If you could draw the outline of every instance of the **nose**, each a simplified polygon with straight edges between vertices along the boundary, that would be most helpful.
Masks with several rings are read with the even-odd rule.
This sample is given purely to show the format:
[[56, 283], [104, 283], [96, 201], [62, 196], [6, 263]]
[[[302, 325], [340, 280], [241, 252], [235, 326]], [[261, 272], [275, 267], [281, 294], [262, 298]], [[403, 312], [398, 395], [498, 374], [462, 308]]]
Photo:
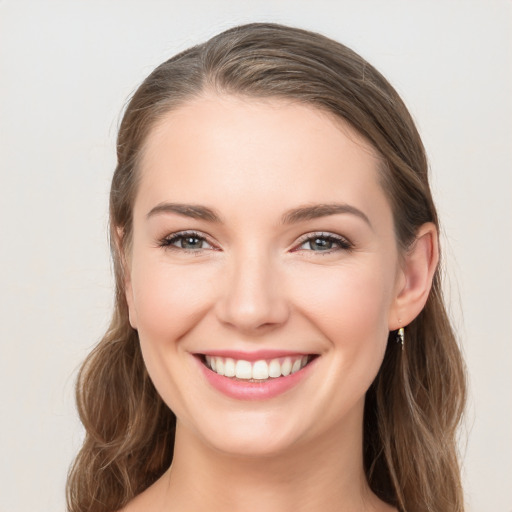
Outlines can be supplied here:
[[262, 334], [285, 323], [289, 316], [289, 306], [281, 273], [277, 262], [272, 262], [271, 256], [257, 251], [257, 253], [241, 255], [233, 258], [228, 264], [221, 290], [221, 295], [216, 305], [217, 318], [220, 322], [248, 335]]

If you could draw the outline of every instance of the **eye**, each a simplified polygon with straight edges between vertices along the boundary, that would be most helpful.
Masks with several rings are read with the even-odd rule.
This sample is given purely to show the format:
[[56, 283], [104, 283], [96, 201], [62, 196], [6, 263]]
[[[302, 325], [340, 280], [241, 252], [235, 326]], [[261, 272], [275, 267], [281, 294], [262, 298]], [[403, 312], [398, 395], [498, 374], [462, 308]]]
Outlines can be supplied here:
[[205, 237], [196, 232], [191, 231], [189, 232], [180, 232], [169, 235], [161, 240], [158, 244], [162, 247], [173, 250], [181, 250], [189, 252], [198, 252], [207, 249], [214, 249], [214, 247], [209, 243]]
[[330, 233], [318, 232], [319, 233], [308, 234], [301, 238], [299, 248], [294, 250], [303, 250], [311, 252], [332, 253], [341, 250], [349, 250], [353, 248], [353, 244], [344, 237]]

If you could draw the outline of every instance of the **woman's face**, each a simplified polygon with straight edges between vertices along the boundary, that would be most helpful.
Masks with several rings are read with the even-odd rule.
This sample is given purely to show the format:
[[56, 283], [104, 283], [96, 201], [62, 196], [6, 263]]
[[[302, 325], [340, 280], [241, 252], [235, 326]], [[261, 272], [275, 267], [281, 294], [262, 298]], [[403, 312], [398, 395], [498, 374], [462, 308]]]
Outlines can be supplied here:
[[271, 454], [342, 432], [360, 433], [365, 393], [381, 366], [390, 328], [396, 328], [395, 298], [403, 282], [394, 235], [392, 212], [378, 180], [378, 160], [374, 152], [351, 128], [314, 108], [280, 100], [259, 100], [210, 94], [192, 101], [165, 116], [149, 135], [140, 169], [141, 177], [133, 213], [133, 239], [128, 261], [127, 295], [132, 325], [138, 330], [145, 363], [158, 392], [177, 416], [180, 426], [205, 444], [225, 452], [250, 455]]

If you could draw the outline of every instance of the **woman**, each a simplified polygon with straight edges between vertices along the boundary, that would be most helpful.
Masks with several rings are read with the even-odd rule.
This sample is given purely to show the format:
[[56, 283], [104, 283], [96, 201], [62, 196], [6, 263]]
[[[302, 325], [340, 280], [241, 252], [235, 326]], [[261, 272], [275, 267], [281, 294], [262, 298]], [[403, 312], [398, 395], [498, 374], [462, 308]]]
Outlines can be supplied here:
[[456, 448], [456, 431], [466, 398], [463, 364], [443, 303], [439, 272], [438, 222], [428, 183], [426, 156], [414, 123], [396, 92], [374, 68], [349, 49], [318, 34], [273, 24], [252, 24], [231, 29], [164, 62], [143, 82], [129, 103], [119, 130], [117, 166], [111, 189], [111, 237], [116, 279], [116, 304], [111, 326], [80, 371], [77, 388], [78, 411], [88, 433], [67, 481], [69, 511], [168, 511], [233, 510], [462, 511], [463, 502]]

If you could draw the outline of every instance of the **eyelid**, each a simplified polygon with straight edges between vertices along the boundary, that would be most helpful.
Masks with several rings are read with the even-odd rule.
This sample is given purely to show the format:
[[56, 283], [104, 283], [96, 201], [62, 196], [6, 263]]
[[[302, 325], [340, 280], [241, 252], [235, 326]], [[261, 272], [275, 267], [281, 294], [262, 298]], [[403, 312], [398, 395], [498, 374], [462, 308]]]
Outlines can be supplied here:
[[[170, 250], [174, 250], [187, 253], [199, 253], [206, 250], [218, 250], [207, 235], [199, 231], [195, 230], [185, 230], [171, 233], [162, 238], [158, 242], [158, 246]], [[182, 248], [172, 245], [174, 241], [187, 237], [188, 236], [197, 238], [209, 244], [212, 248], [188, 249]]]
[[[320, 238], [329, 239], [339, 244], [338, 248], [333, 250], [333, 249], [322, 251], [316, 251], [308, 250], [305, 252], [310, 252], [328, 254], [341, 250], [345, 250], [347, 251], [353, 249], [354, 245], [347, 237], [330, 232], [316, 231], [318, 232], [312, 232], [301, 236], [297, 242], [296, 247], [302, 245], [307, 242], [316, 238]], [[298, 250], [303, 250], [299, 248], [294, 250], [294, 252]]]
[[[353, 247], [353, 243], [345, 237], [334, 233], [328, 232], [319, 231], [303, 234], [294, 245], [292, 252], [302, 251], [314, 253], [330, 254], [342, 250], [351, 250]], [[158, 245], [163, 248], [188, 253], [199, 253], [208, 250], [220, 250], [210, 241], [209, 236], [196, 230], [185, 230], [171, 233], [159, 240]], [[300, 249], [301, 245], [316, 238], [321, 238], [329, 240], [338, 244], [338, 248], [334, 249], [330, 249], [323, 251], [317, 251]], [[174, 246], [173, 243], [177, 240], [188, 236], [194, 237], [209, 244], [212, 248], [187, 249]]]

